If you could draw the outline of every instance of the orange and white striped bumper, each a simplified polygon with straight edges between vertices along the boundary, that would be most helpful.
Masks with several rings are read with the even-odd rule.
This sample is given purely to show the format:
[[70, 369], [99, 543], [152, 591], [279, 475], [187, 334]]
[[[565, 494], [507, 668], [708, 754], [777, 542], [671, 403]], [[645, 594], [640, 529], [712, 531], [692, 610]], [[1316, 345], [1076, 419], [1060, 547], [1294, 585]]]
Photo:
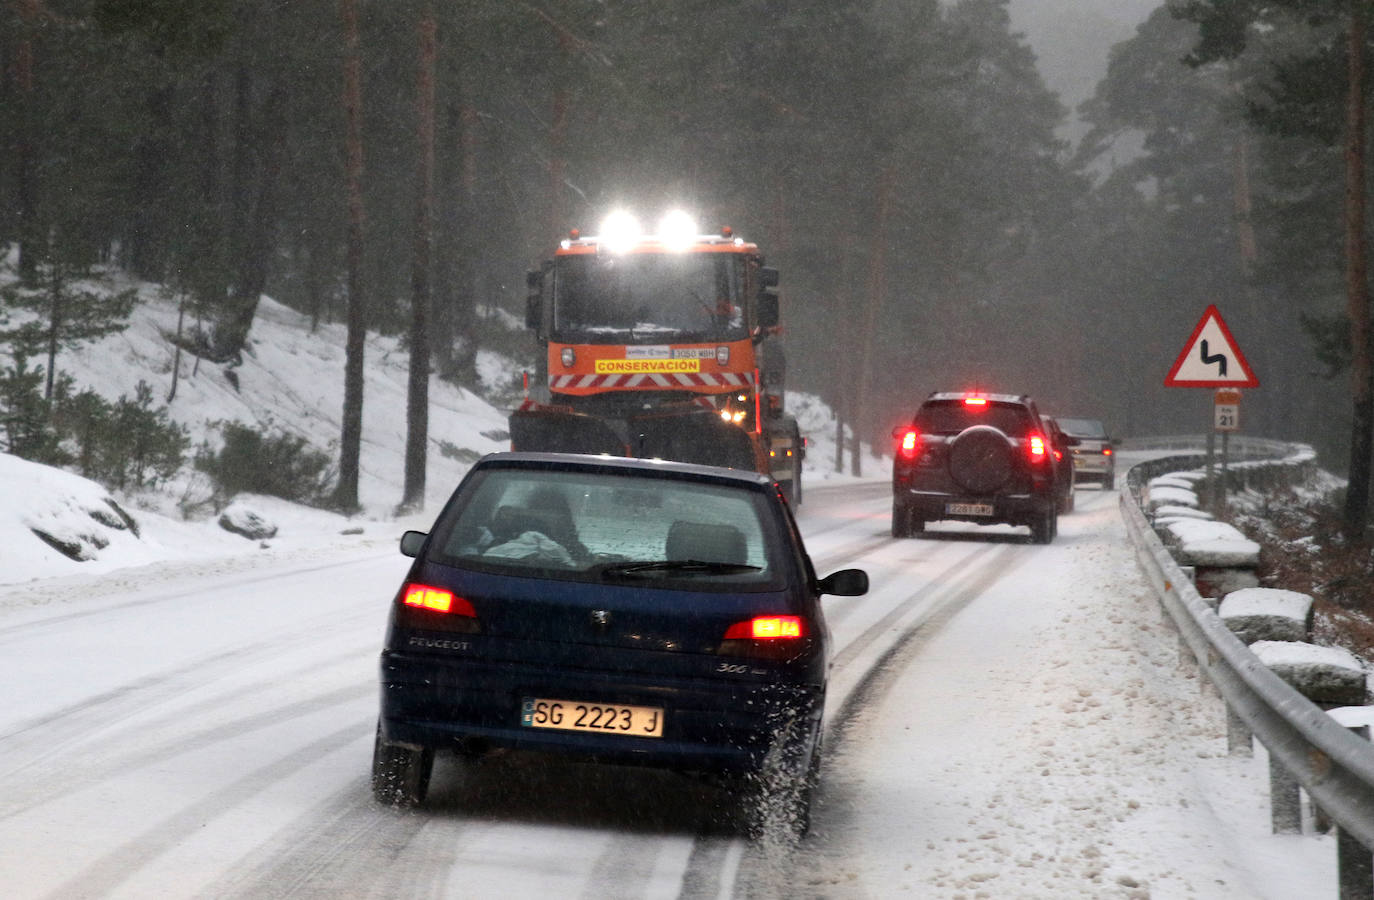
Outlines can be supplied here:
[[592, 392], [616, 389], [705, 389], [711, 391], [724, 391], [751, 387], [754, 382], [753, 373], [727, 373], [718, 374], [702, 373], [636, 373], [551, 375], [549, 381], [550, 389], [556, 392], [565, 393], [580, 391]]

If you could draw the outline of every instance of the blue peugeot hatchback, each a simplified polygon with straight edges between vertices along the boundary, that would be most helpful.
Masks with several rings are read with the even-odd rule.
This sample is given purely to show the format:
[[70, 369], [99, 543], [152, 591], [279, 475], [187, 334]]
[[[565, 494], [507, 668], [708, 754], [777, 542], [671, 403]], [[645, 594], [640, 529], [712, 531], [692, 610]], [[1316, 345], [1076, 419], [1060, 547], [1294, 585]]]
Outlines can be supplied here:
[[867, 592], [867, 574], [848, 568], [818, 580], [787, 504], [772, 481], [763, 474], [662, 461], [565, 454], [501, 453], [479, 459], [459, 485], [428, 533], [406, 532], [400, 550], [415, 560], [393, 602], [380, 664], [381, 704], [372, 771], [373, 794], [382, 802], [411, 807], [424, 801], [436, 751], [476, 755], [496, 747], [566, 754], [610, 764], [647, 765], [720, 776], [748, 790], [747, 821], [756, 829], [765, 810], [804, 832], [816, 773], [829, 660], [829, 635], [819, 602], [821, 594], [858, 595]]

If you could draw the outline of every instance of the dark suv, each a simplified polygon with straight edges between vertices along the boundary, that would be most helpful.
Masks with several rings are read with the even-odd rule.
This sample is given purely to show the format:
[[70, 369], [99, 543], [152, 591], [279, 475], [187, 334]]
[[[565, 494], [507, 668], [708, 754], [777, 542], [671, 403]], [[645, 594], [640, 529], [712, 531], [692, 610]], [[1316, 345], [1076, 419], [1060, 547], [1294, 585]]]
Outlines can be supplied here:
[[922, 531], [929, 520], [958, 520], [984, 524], [1002, 523], [1029, 526], [1034, 543], [1050, 544], [1057, 533], [1059, 489], [1053, 448], [1035, 403], [1027, 396], [962, 392], [934, 392], [925, 400], [910, 424], [895, 429], [892, 536], [906, 538]]

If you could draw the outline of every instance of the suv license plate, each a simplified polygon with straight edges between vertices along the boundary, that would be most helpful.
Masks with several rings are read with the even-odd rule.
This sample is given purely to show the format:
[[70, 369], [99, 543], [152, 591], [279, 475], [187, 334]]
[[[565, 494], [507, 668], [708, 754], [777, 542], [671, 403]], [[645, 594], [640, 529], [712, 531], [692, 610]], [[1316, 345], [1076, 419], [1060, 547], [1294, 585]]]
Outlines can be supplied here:
[[993, 504], [975, 503], [946, 503], [946, 513], [952, 515], [994, 516], [994, 508]]
[[662, 738], [663, 708], [621, 705], [541, 698], [523, 698], [521, 725], [526, 727], [656, 738]]

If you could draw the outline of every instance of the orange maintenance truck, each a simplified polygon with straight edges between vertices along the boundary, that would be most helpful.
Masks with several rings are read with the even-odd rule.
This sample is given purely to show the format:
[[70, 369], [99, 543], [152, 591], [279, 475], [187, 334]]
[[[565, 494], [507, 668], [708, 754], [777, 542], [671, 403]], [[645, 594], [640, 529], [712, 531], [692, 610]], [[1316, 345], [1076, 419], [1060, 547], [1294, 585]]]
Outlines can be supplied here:
[[529, 273], [526, 319], [543, 349], [532, 391], [510, 420], [513, 449], [594, 453], [678, 460], [771, 473], [793, 504], [800, 502], [803, 441], [795, 420], [783, 411], [784, 369], [779, 322], [778, 271], [767, 267], [757, 245], [736, 237], [728, 227], [713, 235], [701, 235], [684, 215], [669, 215], [656, 234], [643, 234], [628, 216], [612, 216], [597, 236], [584, 237], [574, 229], [540, 268]]

